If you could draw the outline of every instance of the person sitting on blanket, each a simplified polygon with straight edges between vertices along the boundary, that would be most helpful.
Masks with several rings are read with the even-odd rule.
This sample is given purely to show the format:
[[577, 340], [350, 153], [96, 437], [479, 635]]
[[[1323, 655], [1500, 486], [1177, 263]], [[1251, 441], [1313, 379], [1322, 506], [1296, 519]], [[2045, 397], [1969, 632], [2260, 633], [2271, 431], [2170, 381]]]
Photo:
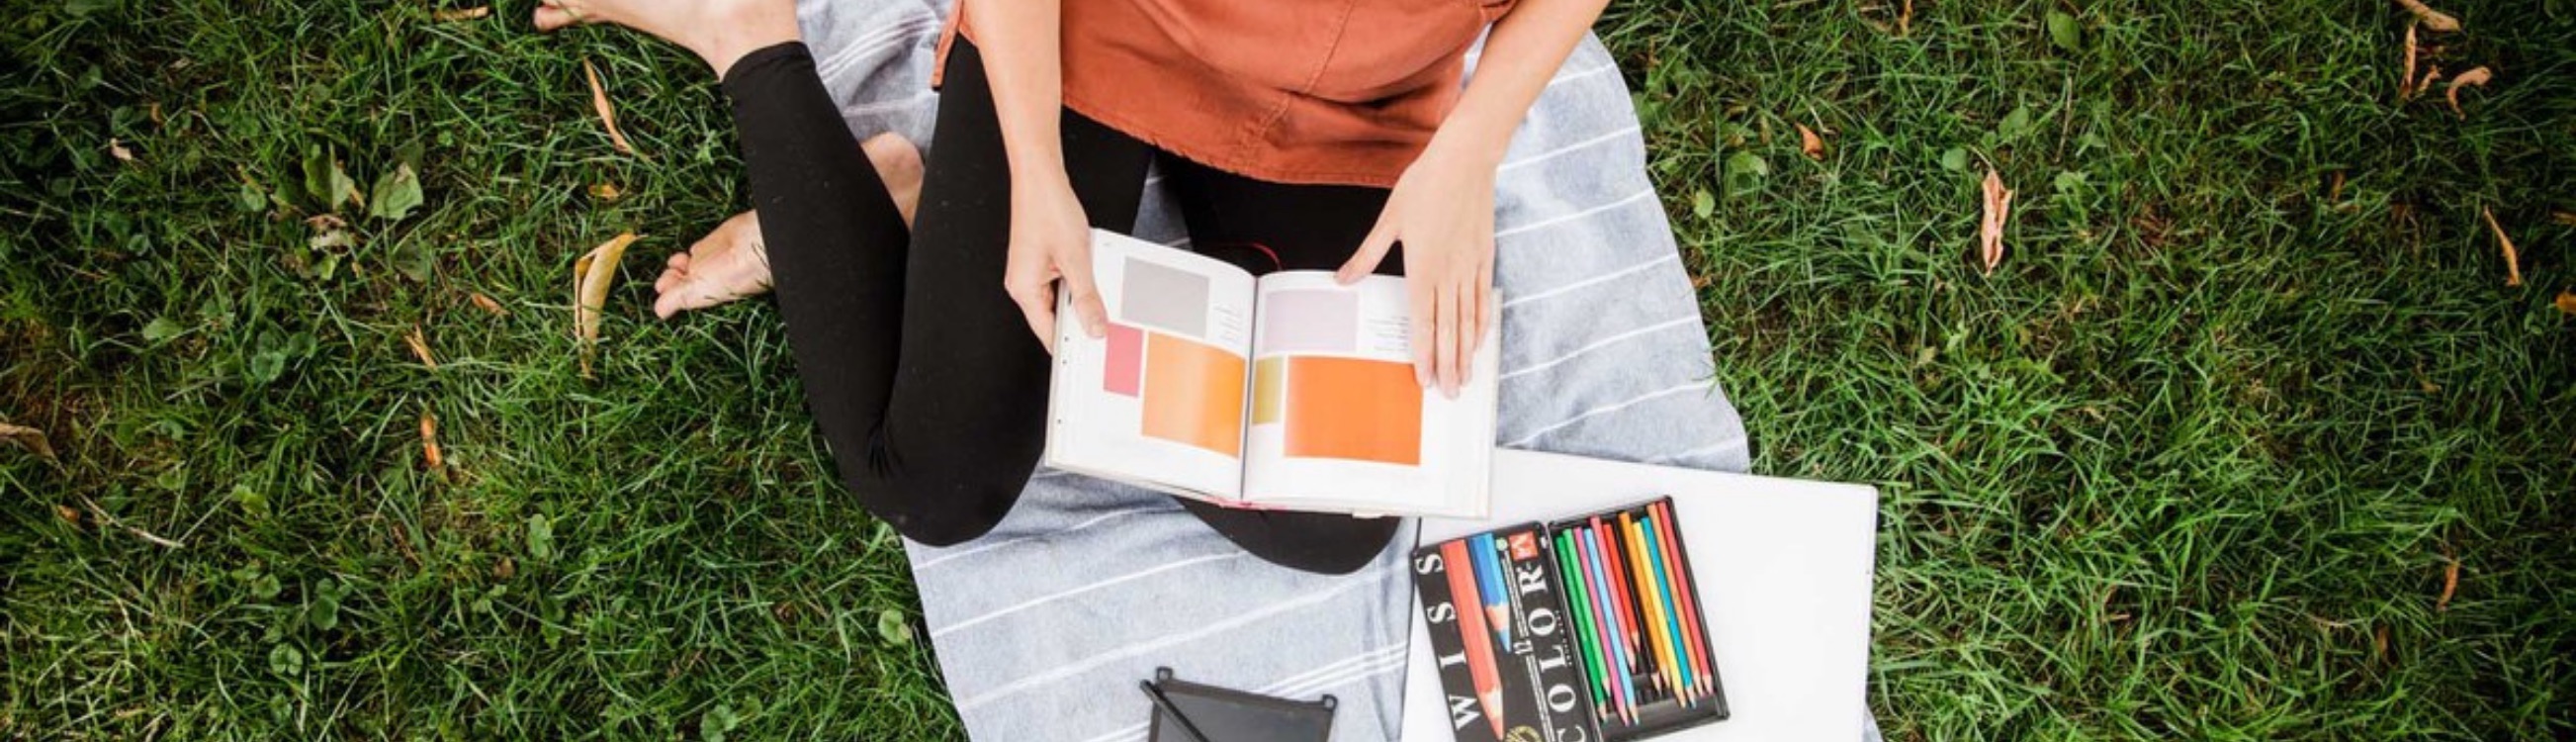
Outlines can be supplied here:
[[[933, 546], [964, 542], [991, 530], [1014, 505], [1041, 455], [1056, 291], [1067, 291], [1083, 330], [1100, 337], [1106, 316], [1091, 279], [1088, 229], [1132, 230], [1149, 165], [1160, 169], [1195, 245], [1254, 272], [1337, 269], [1346, 282], [1372, 272], [1404, 275], [1411, 293], [1417, 379], [1453, 395], [1496, 312], [1491, 291], [1496, 170], [1514, 129], [1607, 0], [1355, 0], [1352, 4], [1223, 0], [964, 0], [941, 43], [940, 101], [927, 163], [910, 143], [886, 133], [855, 147], [800, 38], [794, 0], [542, 0], [533, 20], [541, 31], [597, 21], [631, 28], [683, 46], [709, 64], [730, 99], [756, 210], [728, 221], [685, 254], [674, 254], [656, 286], [661, 317], [757, 294], [775, 282], [795, 362], [840, 476], [866, 509], [908, 538]], [[1180, 505], [1249, 553], [1290, 568], [1339, 574], [1362, 567], [1393, 538], [1396, 519], [1222, 508], [1185, 498]], [[1491, 26], [1472, 85], [1463, 83], [1464, 52]]]

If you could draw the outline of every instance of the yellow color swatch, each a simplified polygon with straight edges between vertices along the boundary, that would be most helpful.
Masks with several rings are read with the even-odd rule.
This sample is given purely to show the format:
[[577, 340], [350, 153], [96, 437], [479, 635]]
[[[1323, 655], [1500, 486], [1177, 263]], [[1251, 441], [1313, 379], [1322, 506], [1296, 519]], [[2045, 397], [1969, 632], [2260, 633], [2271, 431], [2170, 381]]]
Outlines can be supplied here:
[[1254, 365], [1253, 395], [1254, 401], [1252, 421], [1254, 425], [1279, 423], [1282, 417], [1285, 376], [1285, 357], [1273, 357], [1257, 360]]

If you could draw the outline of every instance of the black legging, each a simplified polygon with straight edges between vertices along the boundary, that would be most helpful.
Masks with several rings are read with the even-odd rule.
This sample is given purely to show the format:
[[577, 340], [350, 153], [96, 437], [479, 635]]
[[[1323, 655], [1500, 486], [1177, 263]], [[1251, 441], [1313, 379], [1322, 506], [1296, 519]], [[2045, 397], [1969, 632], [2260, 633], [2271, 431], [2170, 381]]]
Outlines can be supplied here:
[[[845, 482], [866, 509], [914, 541], [945, 546], [978, 537], [999, 522], [1019, 497], [1042, 452], [1050, 361], [1002, 286], [1008, 245], [1009, 171], [997, 117], [979, 53], [961, 38], [951, 51], [915, 227], [908, 231], [888, 191], [838, 115], [803, 44], [790, 42], [755, 51], [736, 62], [725, 78], [794, 358], [813, 412]], [[1273, 184], [1211, 170], [1066, 110], [1062, 118], [1063, 156], [1073, 191], [1094, 227], [1129, 233], [1135, 223], [1148, 164], [1159, 164], [1198, 248], [1259, 274], [1282, 269], [1334, 269], [1347, 259], [1372, 226], [1389, 194], [1372, 187]], [[1227, 509], [1183, 499], [1182, 506], [1242, 548], [1275, 564], [1337, 574], [1355, 570], [1384, 548], [1398, 526], [1396, 519]], [[1380, 272], [1399, 272], [1399, 254], [1384, 261]]]

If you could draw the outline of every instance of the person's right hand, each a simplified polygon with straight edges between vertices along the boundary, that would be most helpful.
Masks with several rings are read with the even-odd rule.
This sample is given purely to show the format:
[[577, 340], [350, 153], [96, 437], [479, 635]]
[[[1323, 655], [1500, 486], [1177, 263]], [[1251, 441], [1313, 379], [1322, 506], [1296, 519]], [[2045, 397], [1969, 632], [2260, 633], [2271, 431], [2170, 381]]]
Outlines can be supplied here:
[[1055, 285], [1060, 279], [1085, 330], [1093, 339], [1106, 335], [1106, 312], [1093, 280], [1089, 224], [1082, 206], [1062, 176], [1053, 179], [1014, 179], [1009, 228], [1008, 260], [1003, 283], [1009, 296], [1018, 305], [1035, 337], [1052, 353], [1056, 336]]

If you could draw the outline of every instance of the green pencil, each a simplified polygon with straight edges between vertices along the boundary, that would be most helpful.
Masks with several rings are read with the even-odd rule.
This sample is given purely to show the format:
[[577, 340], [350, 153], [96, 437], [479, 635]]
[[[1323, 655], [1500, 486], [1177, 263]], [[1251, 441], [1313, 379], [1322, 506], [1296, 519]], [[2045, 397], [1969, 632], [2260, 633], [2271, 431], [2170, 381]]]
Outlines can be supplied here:
[[1608, 681], [1602, 674], [1604, 667], [1593, 633], [1589, 611], [1589, 601], [1578, 578], [1582, 573], [1574, 565], [1574, 550], [1567, 532], [1561, 531], [1556, 534], [1556, 555], [1565, 596], [1572, 609], [1587, 688], [1599, 720], [1607, 720], [1609, 711], [1605, 696]]

